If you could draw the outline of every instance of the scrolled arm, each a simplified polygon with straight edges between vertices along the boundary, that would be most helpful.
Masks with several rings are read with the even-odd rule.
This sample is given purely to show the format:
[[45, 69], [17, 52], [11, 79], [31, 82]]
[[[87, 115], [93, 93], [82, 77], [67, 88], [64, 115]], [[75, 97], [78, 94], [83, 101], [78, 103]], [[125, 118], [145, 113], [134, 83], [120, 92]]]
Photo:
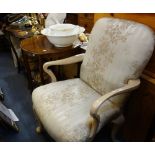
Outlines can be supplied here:
[[121, 88], [119, 88], [104, 95], [98, 99], [93, 103], [91, 108], [90, 111], [90, 115], [91, 115], [89, 124], [91, 124], [90, 127], [90, 134], [89, 139], [92, 139], [95, 135], [100, 121], [100, 117], [97, 113], [100, 108], [104, 103], [107, 100], [114, 96], [119, 95], [123, 93], [131, 92], [132, 91], [136, 89], [140, 84], [140, 80], [138, 79], [134, 80], [129, 80], [127, 84]]
[[83, 61], [84, 55], [85, 54], [80, 54], [78, 55], [77, 55], [63, 59], [58, 60], [54, 61], [51, 61], [44, 63], [43, 68], [46, 73], [51, 77], [52, 82], [56, 82], [57, 80], [53, 72], [49, 69], [48, 68], [49, 66], [58, 65], [66, 65], [75, 63]]

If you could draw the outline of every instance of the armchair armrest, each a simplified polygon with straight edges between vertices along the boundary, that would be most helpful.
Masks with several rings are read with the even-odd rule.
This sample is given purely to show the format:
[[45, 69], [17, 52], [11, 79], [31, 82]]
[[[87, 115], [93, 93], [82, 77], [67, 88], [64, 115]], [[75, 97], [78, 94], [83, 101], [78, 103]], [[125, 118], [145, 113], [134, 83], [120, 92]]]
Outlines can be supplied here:
[[80, 62], [83, 60], [84, 56], [84, 54], [80, 54], [78, 55], [77, 55], [63, 59], [57, 60], [55, 61], [51, 61], [44, 63], [43, 68], [46, 73], [51, 77], [52, 82], [56, 82], [57, 81], [55, 76], [53, 72], [49, 69], [48, 68], [49, 66], [58, 65], [66, 65], [75, 63]]
[[89, 139], [92, 139], [95, 135], [100, 121], [100, 117], [97, 113], [100, 108], [104, 103], [107, 100], [114, 96], [119, 95], [123, 93], [127, 93], [132, 91], [136, 89], [140, 84], [140, 80], [138, 79], [134, 80], [129, 80], [127, 84], [121, 88], [119, 88], [108, 93], [104, 95], [98, 99], [93, 103], [91, 108], [90, 110], [90, 114], [91, 116], [89, 124], [90, 126], [90, 134]]

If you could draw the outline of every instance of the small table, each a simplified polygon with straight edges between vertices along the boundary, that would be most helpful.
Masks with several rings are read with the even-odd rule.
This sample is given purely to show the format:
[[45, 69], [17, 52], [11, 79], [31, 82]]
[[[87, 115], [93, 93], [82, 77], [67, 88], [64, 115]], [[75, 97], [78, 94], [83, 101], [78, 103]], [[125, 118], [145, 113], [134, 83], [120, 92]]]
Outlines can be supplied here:
[[12, 41], [11, 42], [11, 37], [13, 37], [17, 38], [21, 40], [32, 36], [34, 35], [31, 30], [30, 28], [20, 29], [19, 27], [15, 27], [15, 26], [10, 25], [5, 28], [5, 33], [7, 36], [7, 38], [9, 42], [11, 47], [12, 47], [12, 51], [14, 54], [17, 61], [18, 67], [18, 72], [20, 72], [20, 65], [21, 67], [19, 56], [18, 58], [18, 54], [14, 45]]
[[47, 36], [39, 35], [33, 35], [35, 36], [22, 40], [20, 46], [22, 50], [23, 59], [24, 65], [27, 73], [29, 88], [32, 90], [34, 88], [32, 75], [31, 74], [31, 70], [28, 59], [30, 57], [34, 57], [36, 58], [38, 63], [39, 71], [41, 81], [41, 85], [45, 83], [43, 73], [43, 67], [44, 59], [56, 60], [79, 54], [84, 52], [85, 51], [79, 48], [73, 48], [72, 46], [68, 47], [56, 47], [52, 44], [50, 43], [46, 37]]

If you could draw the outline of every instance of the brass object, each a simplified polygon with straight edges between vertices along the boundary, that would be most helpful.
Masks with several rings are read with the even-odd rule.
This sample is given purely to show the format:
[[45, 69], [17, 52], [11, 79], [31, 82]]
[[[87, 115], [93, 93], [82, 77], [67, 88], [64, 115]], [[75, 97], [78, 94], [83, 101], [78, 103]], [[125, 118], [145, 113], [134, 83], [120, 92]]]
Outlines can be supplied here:
[[82, 32], [79, 36], [80, 41], [83, 42], [87, 42], [88, 40], [87, 36], [83, 33]]
[[44, 29], [45, 25], [45, 19], [43, 15], [44, 14], [39, 14], [38, 17], [39, 22], [40, 26], [40, 30]]
[[39, 25], [36, 14], [32, 13], [31, 16], [32, 27], [31, 32], [35, 35], [40, 34], [39, 27]]

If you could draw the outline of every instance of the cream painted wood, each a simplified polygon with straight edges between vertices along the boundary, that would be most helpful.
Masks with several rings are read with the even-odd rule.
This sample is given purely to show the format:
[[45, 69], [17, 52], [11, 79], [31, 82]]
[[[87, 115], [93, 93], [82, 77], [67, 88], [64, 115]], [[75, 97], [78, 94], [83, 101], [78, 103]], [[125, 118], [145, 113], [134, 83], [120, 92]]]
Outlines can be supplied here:
[[66, 65], [75, 63], [80, 62], [83, 60], [84, 56], [84, 54], [80, 54], [78, 55], [77, 55], [67, 58], [59, 60], [46, 62], [43, 66], [44, 71], [51, 77], [51, 81], [54, 82], [58, 81], [57, 80], [55, 76], [51, 70], [47, 68], [50, 66], [57, 65]]
[[89, 119], [92, 121], [89, 123], [93, 124], [91, 125], [91, 129], [89, 139], [91, 139], [95, 136], [97, 129], [99, 125], [100, 120], [100, 116], [98, 115], [98, 111], [101, 107], [103, 103], [104, 105], [104, 102], [114, 96], [119, 95], [123, 93], [127, 93], [132, 91], [136, 89], [140, 84], [140, 80], [138, 79], [136, 80], [129, 80], [127, 84], [121, 88], [119, 88], [108, 93], [104, 95], [97, 100], [96, 100], [94, 104], [93, 102], [90, 112], [90, 114], [93, 119]]

